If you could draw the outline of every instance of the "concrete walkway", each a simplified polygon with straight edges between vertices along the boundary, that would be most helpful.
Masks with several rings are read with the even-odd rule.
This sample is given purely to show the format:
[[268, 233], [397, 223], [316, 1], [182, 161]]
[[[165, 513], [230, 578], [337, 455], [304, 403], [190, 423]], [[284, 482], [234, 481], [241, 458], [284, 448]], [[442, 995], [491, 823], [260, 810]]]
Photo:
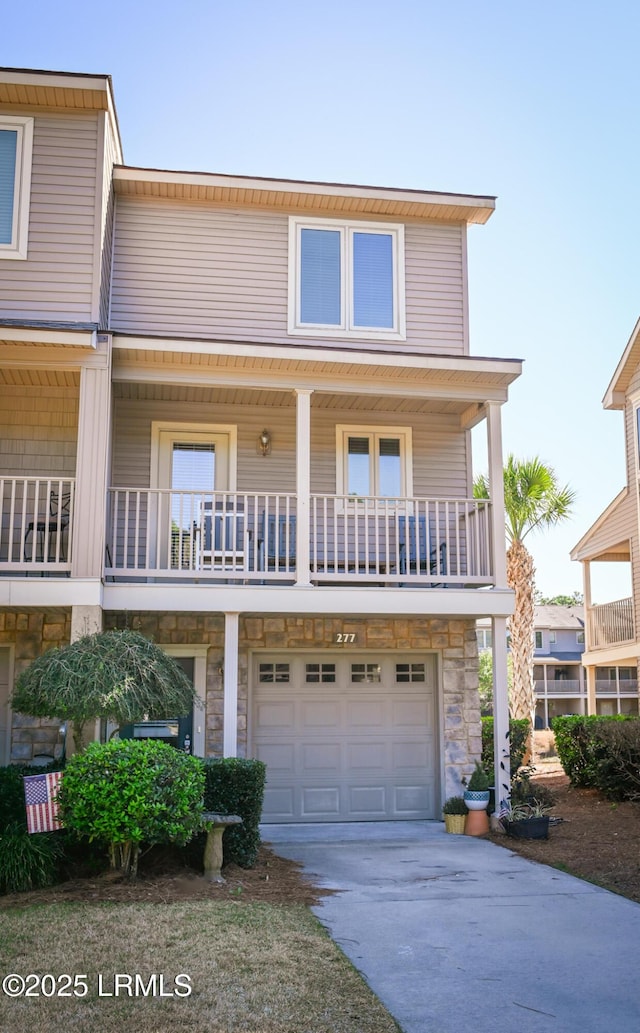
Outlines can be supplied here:
[[263, 825], [262, 837], [279, 855], [300, 861], [315, 884], [341, 891], [324, 899], [314, 911], [406, 1033], [640, 1033], [640, 906], [546, 866], [530, 862], [490, 842], [466, 836], [447, 835], [440, 822]]

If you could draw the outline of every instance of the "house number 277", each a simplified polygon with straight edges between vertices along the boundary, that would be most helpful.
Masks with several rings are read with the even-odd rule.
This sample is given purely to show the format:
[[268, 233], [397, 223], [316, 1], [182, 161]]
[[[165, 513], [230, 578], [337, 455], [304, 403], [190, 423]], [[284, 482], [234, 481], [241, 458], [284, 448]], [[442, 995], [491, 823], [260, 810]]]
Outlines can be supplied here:
[[356, 640], [356, 633], [336, 633], [336, 638], [335, 640], [337, 644], [355, 644]]

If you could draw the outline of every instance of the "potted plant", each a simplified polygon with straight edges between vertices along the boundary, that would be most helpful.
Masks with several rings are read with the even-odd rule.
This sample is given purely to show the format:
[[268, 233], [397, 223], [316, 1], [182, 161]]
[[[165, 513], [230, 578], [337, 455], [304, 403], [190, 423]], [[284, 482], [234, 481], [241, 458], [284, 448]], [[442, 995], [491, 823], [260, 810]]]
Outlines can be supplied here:
[[442, 809], [445, 825], [446, 833], [463, 834], [465, 830], [465, 823], [467, 811], [463, 796], [452, 796], [445, 801]]
[[489, 776], [479, 761], [476, 761], [474, 770], [468, 780], [464, 783], [466, 787], [464, 793], [464, 801], [466, 806], [469, 811], [482, 810], [486, 810], [489, 802], [491, 781]]
[[509, 803], [506, 809], [501, 813], [500, 818], [507, 835], [515, 838], [538, 839], [548, 839], [549, 823], [548, 807], [537, 801], [528, 803]]

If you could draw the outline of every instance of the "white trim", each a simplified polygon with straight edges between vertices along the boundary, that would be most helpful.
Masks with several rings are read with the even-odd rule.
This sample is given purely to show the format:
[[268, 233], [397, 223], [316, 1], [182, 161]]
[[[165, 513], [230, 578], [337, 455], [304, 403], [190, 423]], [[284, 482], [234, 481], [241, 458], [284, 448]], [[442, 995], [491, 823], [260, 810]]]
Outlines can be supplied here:
[[[411, 426], [354, 425], [336, 424], [336, 495], [348, 495], [348, 486], [346, 482], [348, 437], [353, 436], [367, 436], [375, 439], [381, 437], [396, 437], [400, 439], [402, 481], [400, 497], [408, 498], [413, 497], [413, 471], [412, 430]], [[382, 498], [377, 490], [378, 486], [375, 482], [369, 495]]]
[[194, 687], [196, 692], [197, 700], [193, 710], [193, 724], [192, 755], [205, 758], [206, 697], [207, 689], [206, 677], [208, 644], [188, 645], [177, 645], [158, 643], [159, 647], [168, 655], [176, 657], [186, 657], [194, 659]]
[[[378, 340], [406, 340], [405, 259], [404, 224], [362, 222], [356, 219], [345, 220], [304, 218], [299, 216], [289, 216], [288, 268], [288, 333], [295, 336], [332, 337]], [[300, 318], [300, 269], [301, 259], [300, 234], [303, 229], [325, 229], [340, 233], [341, 276], [340, 291], [342, 319], [340, 325], [304, 324]], [[354, 325], [353, 318], [352, 272], [353, 236], [355, 232], [374, 233], [391, 237], [393, 261], [392, 280], [394, 326], [389, 328], [361, 327]]]
[[30, 117], [6, 115], [2, 114], [0, 118], [0, 130], [14, 130], [17, 134], [16, 159], [14, 189], [13, 223], [10, 243], [0, 243], [0, 259], [27, 260], [32, 161], [34, 117]]
[[194, 440], [206, 440], [216, 437], [227, 437], [228, 441], [227, 474], [225, 486], [215, 490], [236, 491], [237, 483], [237, 425], [225, 424], [210, 424], [170, 421], [151, 421], [151, 445], [150, 488], [171, 487], [168, 483], [162, 483], [163, 479], [161, 468], [163, 458], [162, 453], [161, 439], [164, 434], [170, 434], [176, 436], [186, 436]]

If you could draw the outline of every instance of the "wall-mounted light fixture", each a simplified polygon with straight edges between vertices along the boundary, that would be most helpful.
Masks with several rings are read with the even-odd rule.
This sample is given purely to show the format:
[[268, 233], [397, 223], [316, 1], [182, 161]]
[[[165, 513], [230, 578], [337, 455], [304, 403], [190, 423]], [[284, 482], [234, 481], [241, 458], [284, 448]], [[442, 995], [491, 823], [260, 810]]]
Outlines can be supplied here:
[[271, 436], [268, 430], [264, 429], [259, 436], [258, 441], [258, 451], [263, 457], [269, 455], [271, 451]]

